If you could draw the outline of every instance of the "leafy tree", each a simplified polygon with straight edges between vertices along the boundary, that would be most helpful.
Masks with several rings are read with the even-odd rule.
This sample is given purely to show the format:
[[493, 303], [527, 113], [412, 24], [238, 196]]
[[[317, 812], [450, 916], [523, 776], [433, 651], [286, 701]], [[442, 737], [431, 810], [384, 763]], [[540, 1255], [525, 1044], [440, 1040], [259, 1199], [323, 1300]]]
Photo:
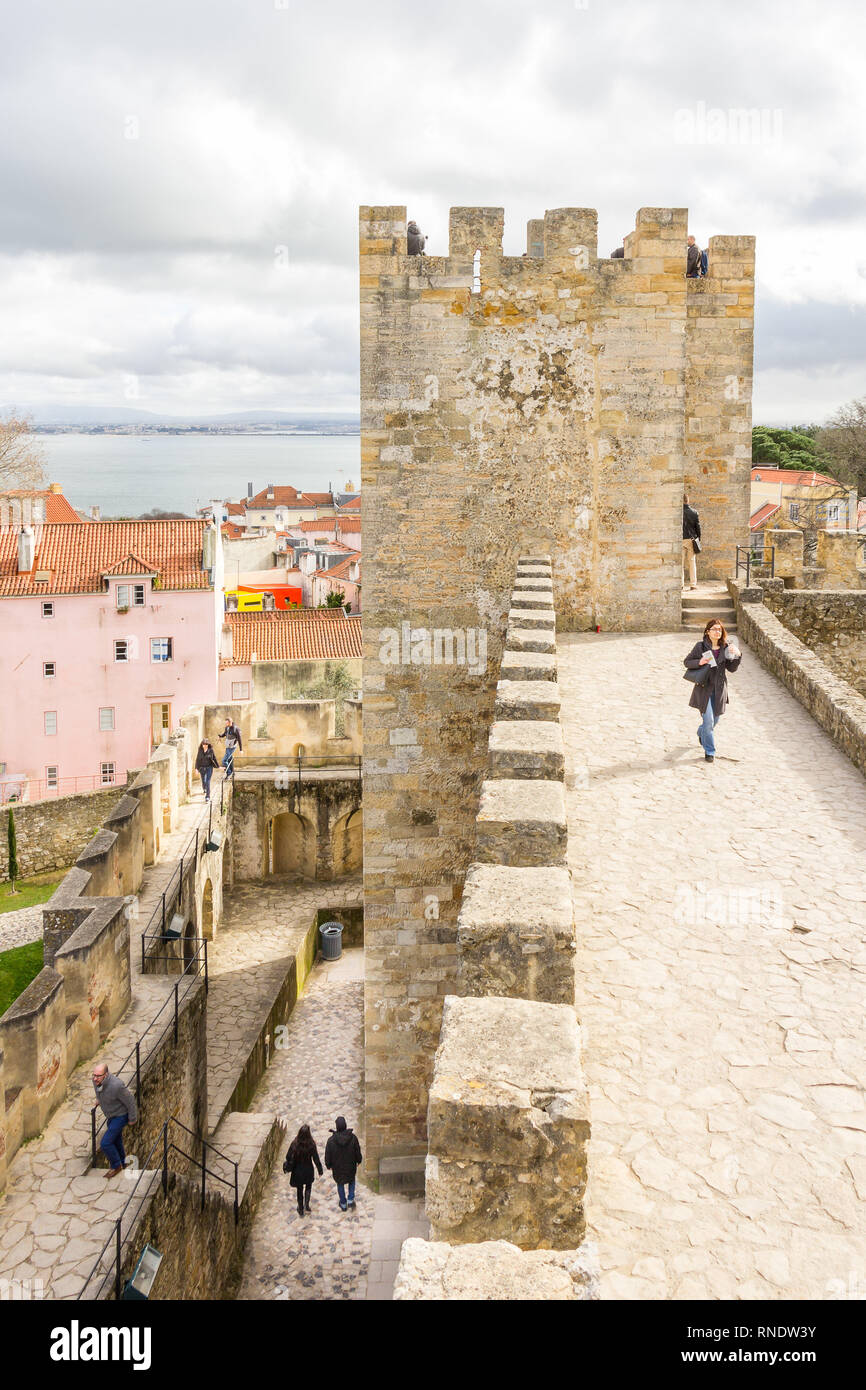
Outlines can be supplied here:
[[344, 594], [336, 591], [330, 591], [327, 596], [326, 603], [317, 605], [320, 608], [334, 609], [341, 608], [345, 608], [347, 615], [350, 611], [351, 605], [346, 602]]
[[771, 464], [776, 467], [802, 471], [812, 470], [820, 472], [826, 471], [831, 465], [831, 461], [819, 443], [820, 428], [811, 424], [788, 429], [763, 426], [756, 426], [752, 433], [752, 465]]
[[17, 856], [17, 843], [16, 830], [13, 810], [10, 806], [8, 814], [7, 836], [8, 856], [8, 870], [11, 887], [11, 892], [16, 893], [15, 882], [20, 876], [20, 871]]

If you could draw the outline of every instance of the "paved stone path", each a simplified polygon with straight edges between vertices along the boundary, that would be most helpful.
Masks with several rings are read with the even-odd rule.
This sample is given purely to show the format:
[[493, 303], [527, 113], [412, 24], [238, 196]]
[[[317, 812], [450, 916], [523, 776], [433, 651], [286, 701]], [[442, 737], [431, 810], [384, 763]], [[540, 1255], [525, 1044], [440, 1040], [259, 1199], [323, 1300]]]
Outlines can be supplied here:
[[208, 1071], [208, 1114], [211, 1130], [215, 1129], [229, 1101], [242, 1068], [253, 1047], [299, 947], [318, 909], [360, 905], [364, 899], [360, 875], [325, 883], [297, 877], [271, 877], [263, 883], [239, 883], [226, 892], [223, 916], [208, 950], [209, 984], [207, 1015]]
[[[364, 1171], [360, 1169], [356, 1210], [340, 1212], [335, 1187], [326, 1168], [323, 1180], [317, 1177], [312, 1190], [311, 1215], [298, 1217], [295, 1194], [282, 1170], [281, 1153], [264, 1192], [248, 1243], [239, 1299], [330, 1300], [390, 1298], [402, 1240], [411, 1235], [428, 1235], [421, 1203], [407, 1198], [378, 1196], [364, 1185]], [[318, 964], [289, 1020], [285, 1048], [276, 1053], [250, 1109], [281, 1115], [292, 1138], [302, 1123], [310, 1123], [321, 1157], [336, 1115], [344, 1114], [352, 1127], [363, 1137], [363, 950], [347, 950], [339, 962]]]
[[42, 918], [43, 904], [37, 904], [32, 906], [0, 914], [0, 952], [41, 939], [43, 934]]
[[578, 997], [593, 1115], [588, 1217], [602, 1260], [604, 1298], [817, 1299], [866, 1295], [866, 1038], [863, 862], [866, 854], [866, 781], [790, 694], [764, 670], [746, 647], [740, 670], [728, 679], [733, 700], [718, 728], [716, 763], [705, 764], [681, 671], [690, 635], [567, 635], [558, 637], [571, 861], [577, 903]]
[[[70, 1077], [67, 1098], [50, 1119], [43, 1133], [17, 1151], [8, 1173], [5, 1199], [0, 1206], [0, 1279], [41, 1280], [43, 1297], [56, 1299], [76, 1297], [130, 1192], [130, 1186], [123, 1178], [107, 1184], [104, 1169], [90, 1170], [90, 1111], [94, 1101], [90, 1075], [95, 1057], [73, 1071]], [[130, 955], [134, 997], [122, 1020], [106, 1040], [98, 1055], [108, 1060], [113, 1070], [126, 1057], [173, 987], [176, 976], [140, 975], [140, 935], [204, 807], [200, 790], [179, 811], [177, 828], [162, 840], [160, 861], [146, 872], [139, 898], [139, 917], [131, 926]], [[134, 1129], [126, 1139], [128, 1153], [134, 1153]]]

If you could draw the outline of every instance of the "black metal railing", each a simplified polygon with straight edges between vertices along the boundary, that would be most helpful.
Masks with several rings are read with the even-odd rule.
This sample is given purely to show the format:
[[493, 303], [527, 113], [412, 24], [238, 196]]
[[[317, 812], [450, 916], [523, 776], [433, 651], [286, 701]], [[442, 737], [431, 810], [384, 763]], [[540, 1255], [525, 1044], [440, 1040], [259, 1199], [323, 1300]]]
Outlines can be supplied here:
[[[741, 568], [745, 570], [747, 588], [750, 584], [752, 568], [764, 568], [769, 564], [771, 578], [775, 578], [775, 546], [767, 547], [758, 552], [749, 547], [744, 547], [737, 545], [736, 550], [735, 578], [739, 578]], [[769, 562], [767, 558], [769, 554]]]
[[[141, 969], [144, 974], [148, 963], [157, 959], [151, 949], [158, 941], [171, 939], [166, 936], [168, 918], [176, 902], [182, 896], [184, 875], [198, 864], [202, 856], [202, 847], [210, 843], [212, 834], [213, 803], [208, 802], [207, 828], [204, 831], [204, 814], [200, 816], [185, 844], [182, 852], [141, 934]], [[224, 779], [220, 779], [220, 812], [224, 812]]]
[[[198, 976], [203, 974], [206, 993], [209, 987], [207, 952], [207, 940], [202, 940], [195, 948], [188, 962], [157, 1013], [137, 1040], [134, 1047], [113, 1074], [119, 1077], [130, 1090], [134, 1089], [137, 1105], [141, 1105], [141, 1081], [143, 1069], [170, 1029], [174, 1033], [174, 1044], [178, 1043], [180, 1004], [194, 986]], [[105, 1117], [97, 1121], [99, 1106], [95, 1104], [91, 1110], [91, 1161], [95, 1166], [97, 1159], [97, 1141], [107, 1122]], [[161, 1016], [167, 1012], [167, 1017], [158, 1029]]]
[[[157, 1181], [162, 1181], [163, 1193], [167, 1193], [170, 1155], [177, 1155], [186, 1160], [190, 1167], [182, 1176], [191, 1178], [193, 1170], [199, 1180], [201, 1210], [205, 1206], [208, 1178], [233, 1192], [234, 1224], [239, 1222], [239, 1192], [238, 1163], [172, 1116], [164, 1122], [148, 1154], [142, 1163], [131, 1193], [114, 1223], [114, 1228], [102, 1248], [76, 1300], [100, 1298], [111, 1280], [114, 1284], [114, 1297], [119, 1300], [122, 1296], [122, 1268], [124, 1251], [129, 1243], [144, 1202], [151, 1196]], [[173, 1126], [192, 1138], [200, 1152], [189, 1154], [173, 1137]], [[232, 1176], [226, 1178], [207, 1165], [215, 1158], [228, 1164]], [[159, 1149], [162, 1157], [158, 1166], [152, 1167], [152, 1160]], [[133, 1203], [137, 1204], [135, 1212], [130, 1216], [130, 1209]], [[125, 1234], [123, 1228], [126, 1219], [127, 1227]]]

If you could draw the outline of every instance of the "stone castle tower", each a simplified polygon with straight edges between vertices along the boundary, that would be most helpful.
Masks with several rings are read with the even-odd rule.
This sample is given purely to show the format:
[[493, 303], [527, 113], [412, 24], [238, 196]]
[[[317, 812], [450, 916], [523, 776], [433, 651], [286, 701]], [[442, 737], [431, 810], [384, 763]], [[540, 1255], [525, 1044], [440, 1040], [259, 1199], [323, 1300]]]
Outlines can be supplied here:
[[685, 279], [686, 209], [641, 208], [621, 259], [598, 259], [596, 211], [560, 208], [528, 224], [526, 256], [502, 256], [503, 210], [494, 208], [451, 209], [449, 257], [407, 256], [405, 207], [360, 208], [361, 375], [365, 641], [364, 737], [367, 1142], [371, 1163], [424, 1153], [427, 1090], [445, 995], [455, 990], [455, 932], [463, 878], [473, 850], [474, 817], [495, 698], [491, 673], [498, 667], [516, 558], [520, 553], [550, 553], [560, 629], [651, 629], [680, 627], [681, 615], [681, 505], [684, 486], [701, 514], [705, 540], [699, 574], [719, 578], [732, 571], [735, 545], [748, 539], [755, 239], [723, 236], [710, 239], [708, 277]]

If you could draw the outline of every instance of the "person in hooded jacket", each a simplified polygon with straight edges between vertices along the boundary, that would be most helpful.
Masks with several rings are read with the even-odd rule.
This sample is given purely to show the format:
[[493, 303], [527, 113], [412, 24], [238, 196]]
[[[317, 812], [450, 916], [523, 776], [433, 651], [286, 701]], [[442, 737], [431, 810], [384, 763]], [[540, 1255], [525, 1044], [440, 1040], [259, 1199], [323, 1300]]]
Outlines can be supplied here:
[[340, 1210], [355, 1209], [355, 1181], [357, 1168], [362, 1162], [362, 1154], [358, 1140], [352, 1129], [348, 1128], [344, 1117], [338, 1116], [325, 1149], [325, 1164], [330, 1170], [337, 1187]]
[[206, 800], [210, 801], [210, 785], [213, 771], [219, 766], [212, 746], [206, 738], [200, 743], [195, 762], [195, 768], [200, 776]]
[[310, 1212], [311, 1189], [315, 1178], [314, 1163], [321, 1177], [324, 1170], [309, 1125], [303, 1124], [289, 1147], [283, 1166], [283, 1171], [290, 1174], [290, 1185], [296, 1189], [299, 1216]]
[[689, 706], [700, 711], [702, 718], [698, 730], [698, 739], [704, 751], [706, 762], [713, 762], [716, 750], [713, 730], [728, 704], [727, 673], [737, 671], [742, 658], [741, 653], [734, 640], [729, 637], [720, 619], [712, 619], [706, 625], [703, 636], [684, 660], [684, 666], [692, 671], [709, 664], [712, 668], [708, 679], [702, 684], [693, 686]]

